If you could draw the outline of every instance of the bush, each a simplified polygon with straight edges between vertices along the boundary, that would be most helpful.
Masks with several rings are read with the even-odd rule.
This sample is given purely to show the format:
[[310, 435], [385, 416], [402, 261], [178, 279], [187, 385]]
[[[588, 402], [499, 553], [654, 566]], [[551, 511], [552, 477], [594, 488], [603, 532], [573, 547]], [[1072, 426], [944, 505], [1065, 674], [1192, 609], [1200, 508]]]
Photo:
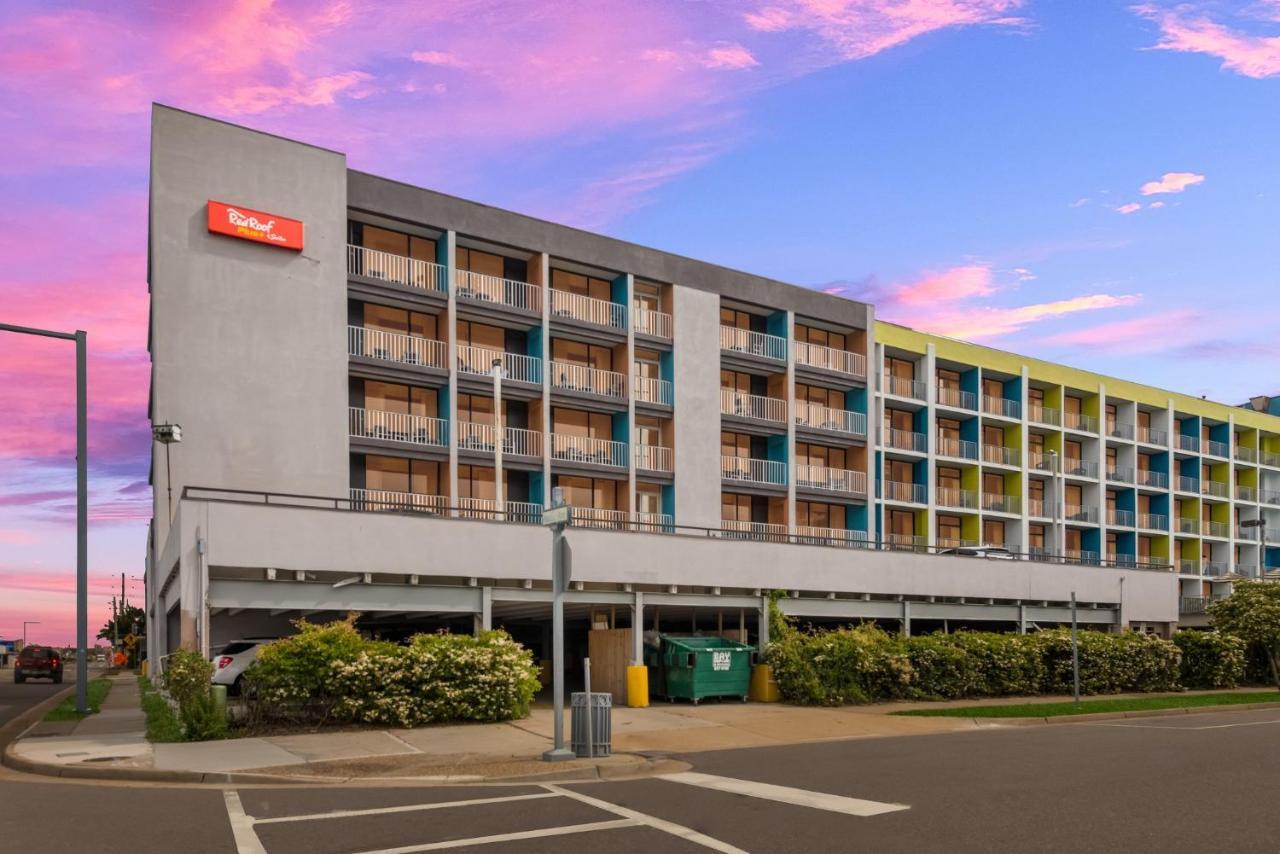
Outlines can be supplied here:
[[189, 650], [179, 650], [168, 657], [162, 677], [163, 686], [178, 706], [178, 717], [181, 724], [184, 738], [194, 741], [207, 740], [225, 737], [227, 726], [225, 713], [213, 704], [211, 679], [213, 674], [213, 664], [197, 652]]
[[373, 649], [395, 649], [394, 645], [367, 641], [357, 631], [354, 624], [358, 615], [352, 614], [345, 619], [327, 624], [314, 624], [300, 620], [295, 623], [296, 633], [292, 636], [264, 645], [244, 676], [248, 696], [252, 699], [254, 709], [268, 717], [323, 722], [332, 716], [341, 696], [333, 690], [332, 672], [335, 664], [349, 664]]
[[[1244, 680], [1246, 672], [1246, 643], [1237, 637], [1220, 632], [1210, 632], [1191, 630], [1183, 630], [1175, 633], [1173, 640], [1182, 652], [1181, 681], [1185, 687], [1199, 689], [1234, 688]], [[1260, 662], [1265, 666], [1265, 658]]]

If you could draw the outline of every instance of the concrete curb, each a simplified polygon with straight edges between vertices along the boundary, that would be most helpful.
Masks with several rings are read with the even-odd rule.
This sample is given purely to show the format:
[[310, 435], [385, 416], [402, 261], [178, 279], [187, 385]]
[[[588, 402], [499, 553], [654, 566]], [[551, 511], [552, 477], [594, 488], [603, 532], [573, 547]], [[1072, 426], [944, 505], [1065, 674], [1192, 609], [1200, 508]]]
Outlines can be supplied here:
[[1179, 715], [1261, 710], [1270, 709], [1280, 709], [1280, 702], [1262, 702], [1256, 703], [1213, 706], [1187, 707], [1141, 711], [1110, 712], [1044, 717], [1001, 718], [989, 717], [977, 717], [965, 718], [982, 728], [991, 728], [1033, 726], [1055, 724], [1089, 723], [1099, 721], [1175, 716]]
[[19, 715], [0, 728], [0, 752], [7, 756], [7, 750], [11, 743], [17, 741], [33, 723], [43, 719], [46, 714], [74, 692], [76, 686], [72, 684], [42, 701]]

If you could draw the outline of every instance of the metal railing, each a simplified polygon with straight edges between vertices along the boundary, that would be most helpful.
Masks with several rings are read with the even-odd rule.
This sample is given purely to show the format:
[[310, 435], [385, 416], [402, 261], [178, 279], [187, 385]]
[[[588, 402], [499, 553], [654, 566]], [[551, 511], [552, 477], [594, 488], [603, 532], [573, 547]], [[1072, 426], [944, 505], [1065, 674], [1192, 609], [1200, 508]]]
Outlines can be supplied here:
[[1258, 501], [1258, 492], [1256, 487], [1238, 484], [1236, 488], [1236, 498], [1241, 501], [1254, 502]]
[[1200, 448], [1200, 441], [1199, 437], [1185, 434], [1179, 434], [1178, 437], [1177, 447], [1181, 450], [1193, 452], [1199, 452]]
[[1064, 520], [1068, 522], [1073, 522], [1095, 524], [1098, 522], [1099, 512], [1097, 507], [1080, 505], [1065, 505], [1064, 510]]
[[988, 463], [1010, 466], [1016, 466], [1020, 464], [1020, 449], [997, 445], [983, 444], [983, 460]]
[[1231, 534], [1231, 526], [1229, 523], [1210, 520], [1204, 523], [1204, 536], [1219, 538], [1229, 538]]
[[566, 318], [602, 327], [619, 330], [626, 330], [626, 310], [624, 305], [617, 303], [553, 288], [550, 292], [552, 318]]
[[865, 548], [868, 544], [867, 534], [863, 531], [810, 526], [795, 526], [792, 531], [793, 542], [800, 544], [821, 545], [860, 548]]
[[457, 502], [459, 518], [493, 519], [528, 524], [540, 524], [543, 511], [543, 505], [529, 502], [506, 501], [504, 510], [500, 510], [496, 499], [474, 498], [459, 498]]
[[892, 481], [881, 481], [881, 497], [887, 500], [920, 504], [927, 504], [927, 490], [925, 485], [920, 484]]
[[639, 470], [660, 472], [673, 472], [673, 457], [671, 448], [660, 446], [640, 444], [636, 446], [636, 465]]
[[862, 413], [836, 409], [816, 404], [796, 402], [795, 407], [797, 425], [819, 430], [824, 430], [859, 436], [865, 436], [867, 432], [867, 416]]
[[1259, 499], [1261, 503], [1273, 505], [1280, 505], [1280, 491], [1264, 489], [1259, 489]]
[[1204, 442], [1204, 453], [1208, 455], [1227, 459], [1230, 455], [1230, 449], [1228, 444], [1220, 441], [1210, 439]]
[[803, 342], [794, 342], [793, 347], [796, 363], [818, 369], [833, 371], [860, 379], [866, 379], [866, 359], [864, 355], [830, 347]]
[[1136, 515], [1133, 511], [1118, 509], [1109, 509], [1107, 515], [1107, 523], [1110, 526], [1123, 527], [1135, 527]]
[[542, 380], [542, 360], [538, 357], [506, 352], [492, 348], [463, 344], [458, 344], [457, 349], [457, 370], [462, 374], [491, 376], [494, 359], [501, 359], [504, 380], [539, 385]]
[[720, 345], [722, 350], [743, 353], [779, 361], [787, 361], [787, 343], [785, 338], [755, 331], [722, 325], [720, 329]]
[[1280, 468], [1280, 454], [1268, 451], [1261, 451], [1259, 454], [1259, 462], [1265, 466]]
[[632, 512], [610, 509], [582, 507], [574, 506], [571, 510], [571, 526], [612, 530], [654, 533], [667, 533], [674, 530], [674, 520], [670, 514]]
[[1067, 476], [1094, 478], [1098, 478], [1098, 463], [1094, 461], [1067, 458], [1062, 460], [1062, 473]]
[[983, 413], [995, 415], [1007, 418], [1017, 419], [1021, 418], [1022, 407], [1019, 401], [988, 395], [983, 395]]
[[722, 455], [721, 471], [723, 480], [754, 484], [785, 486], [787, 482], [787, 467], [785, 462], [736, 456]]
[[1074, 431], [1094, 433], [1098, 433], [1098, 418], [1081, 413], [1066, 411], [1063, 414], [1063, 427]]
[[1208, 606], [1213, 602], [1223, 598], [1222, 596], [1199, 597], [1191, 596], [1181, 596], [1179, 606], [1179, 613], [1186, 615], [1196, 615], [1208, 613]]
[[867, 491], [867, 477], [865, 472], [814, 465], [796, 465], [795, 470], [797, 487], [852, 494], [865, 495]]
[[959, 459], [977, 460], [979, 456], [978, 442], [948, 437], [940, 433], [936, 436], [937, 446], [937, 455]]
[[1049, 407], [1034, 402], [1027, 405], [1028, 420], [1041, 424], [1056, 426], [1061, 426], [1061, 411], [1055, 408]]
[[912, 534], [890, 533], [884, 536], [884, 546], [891, 550], [901, 550], [928, 551], [928, 537]]
[[1037, 518], [1050, 518], [1050, 512], [1052, 505], [1043, 499], [1028, 499], [1027, 505], [1029, 516]]
[[633, 317], [634, 329], [636, 333], [670, 340], [673, 336], [673, 320], [670, 314], [646, 308], [643, 303], [636, 302], [633, 306]]
[[927, 396], [926, 383], [921, 380], [891, 375], [881, 375], [882, 387], [884, 392], [892, 395], [919, 400], [926, 400]]
[[935, 500], [938, 506], [955, 509], [977, 509], [979, 504], [979, 497], [977, 491], [961, 489], [950, 487], [935, 487]]
[[1223, 561], [1209, 561], [1204, 563], [1203, 572], [1204, 576], [1210, 576], [1214, 577], [1227, 575], [1229, 571], [1229, 567], [1227, 563]]
[[1136, 429], [1136, 435], [1137, 441], [1147, 444], [1163, 446], [1167, 446], [1168, 442], [1168, 435], [1166, 431], [1144, 426], [1138, 426]]
[[441, 514], [449, 509], [449, 500], [447, 496], [351, 488], [350, 493], [351, 509], [366, 511], [408, 511]]
[[1254, 448], [1243, 446], [1237, 446], [1235, 450], [1235, 459], [1239, 461], [1248, 462], [1257, 462], [1258, 458], [1258, 451]]
[[927, 438], [924, 433], [887, 428], [884, 432], [883, 439], [884, 448], [922, 453], [927, 453]]
[[1189, 559], [1183, 558], [1178, 561], [1177, 567], [1180, 574], [1201, 575], [1201, 567], [1199, 559]]
[[1169, 479], [1168, 475], [1163, 472], [1150, 470], [1138, 469], [1134, 472], [1137, 485], [1148, 486], [1163, 489], [1168, 487]]
[[968, 391], [939, 382], [936, 387], [937, 404], [945, 406], [975, 411], [977, 410], [977, 395], [973, 392]]
[[1133, 483], [1135, 475], [1134, 468], [1126, 466], [1117, 466], [1107, 469], [1107, 480], [1115, 482], [1126, 483]]
[[1178, 491], [1187, 492], [1199, 493], [1200, 490], [1198, 478], [1179, 475], [1177, 479], [1176, 484]]
[[778, 423], [785, 424], [787, 403], [782, 399], [748, 394], [721, 387], [721, 407], [722, 414]]
[[1201, 529], [1200, 519], [1192, 517], [1178, 517], [1176, 529], [1177, 533], [1184, 534], [1199, 534]]
[[935, 546], [940, 549], [976, 548], [979, 544], [978, 540], [964, 538], [936, 537]]
[[1138, 527], [1146, 529], [1168, 531], [1169, 521], [1168, 516], [1163, 514], [1141, 513], [1137, 516]]
[[625, 399], [626, 389], [625, 377], [622, 373], [595, 368], [575, 363], [551, 361], [551, 384], [554, 389], [586, 393], [599, 396], [621, 399]]
[[1225, 498], [1229, 496], [1229, 485], [1225, 482], [1210, 480], [1201, 480], [1201, 494], [1207, 496], [1218, 497]]
[[1063, 562], [1091, 565], [1101, 565], [1101, 555], [1098, 551], [1090, 550], [1064, 550], [1062, 554]]
[[1048, 453], [1028, 452], [1028, 465], [1032, 470], [1052, 472], [1054, 469], [1054, 456]]
[[369, 358], [415, 366], [423, 366], [443, 369], [447, 367], [447, 346], [444, 342], [428, 338], [352, 325], [348, 327], [348, 355]]
[[669, 406], [673, 405], [673, 385], [670, 381], [658, 378], [644, 377], [637, 374], [633, 378], [633, 393], [635, 400], [648, 403]]
[[538, 314], [542, 309], [542, 290], [539, 286], [524, 282], [465, 270], [456, 270], [455, 275], [455, 293], [458, 298], [474, 302], [498, 304]]
[[432, 262], [403, 256], [359, 246], [347, 244], [347, 271], [351, 275], [386, 281], [395, 284], [432, 291], [445, 292], [447, 279], [446, 267]]
[[[465, 421], [457, 423], [458, 449], [485, 452], [496, 452], [496, 427], [491, 423], [473, 422]], [[542, 433], [521, 428], [505, 427], [504, 435], [503, 453], [507, 455], [535, 458], [542, 458]]]
[[744, 521], [738, 520], [722, 520], [720, 537], [728, 539], [745, 539], [784, 542], [788, 540], [788, 530], [786, 525], [782, 524]]
[[1004, 494], [984, 492], [982, 496], [982, 507], [984, 511], [1012, 514], [1017, 514], [1021, 512], [1021, 499], [1017, 496]]
[[552, 459], [560, 461], [623, 468], [627, 468], [627, 447], [625, 443], [611, 440], [554, 433], [552, 433]]
[[1108, 426], [1107, 432], [1109, 437], [1127, 440], [1133, 440], [1135, 437], [1135, 426], [1131, 424], [1116, 422], [1111, 422]]
[[443, 447], [448, 445], [448, 424], [444, 419], [378, 410], [349, 407], [349, 436], [359, 438], [392, 441], [429, 446]]

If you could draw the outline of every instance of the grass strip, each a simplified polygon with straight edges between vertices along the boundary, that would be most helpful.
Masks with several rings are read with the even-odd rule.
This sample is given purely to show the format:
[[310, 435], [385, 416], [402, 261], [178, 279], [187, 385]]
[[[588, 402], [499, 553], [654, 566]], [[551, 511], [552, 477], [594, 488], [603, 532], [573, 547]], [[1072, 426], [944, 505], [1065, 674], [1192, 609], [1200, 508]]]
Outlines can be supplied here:
[[[97, 714], [111, 687], [110, 680], [103, 678], [97, 678], [89, 681], [86, 686], [86, 704], [90, 714]], [[88, 715], [78, 713], [75, 708], [76, 698], [74, 692], [46, 714], [44, 720], [52, 722], [65, 721], [79, 721]]]
[[147, 677], [139, 677], [138, 681], [142, 708], [146, 718], [146, 736], [149, 741], [167, 743], [184, 741], [182, 728], [176, 716], [166, 700], [156, 689]]
[[1082, 700], [1079, 704], [1070, 701], [1058, 702], [952, 707], [924, 708], [892, 712], [898, 716], [996, 718], [1052, 717], [1114, 712], [1134, 712], [1181, 708], [1215, 707], [1280, 701], [1280, 691], [1238, 692], [1140, 698]]

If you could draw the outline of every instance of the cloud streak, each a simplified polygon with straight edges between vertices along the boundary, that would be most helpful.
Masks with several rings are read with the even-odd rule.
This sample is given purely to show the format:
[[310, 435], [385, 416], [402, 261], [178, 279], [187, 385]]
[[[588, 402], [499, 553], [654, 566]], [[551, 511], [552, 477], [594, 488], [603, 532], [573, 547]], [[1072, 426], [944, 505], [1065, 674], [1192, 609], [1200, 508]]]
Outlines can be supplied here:
[[[1211, 16], [1210, 11], [1217, 8], [1203, 3], [1185, 3], [1170, 7], [1149, 3], [1131, 7], [1136, 14], [1156, 24], [1160, 32], [1160, 40], [1150, 49], [1189, 53], [1198, 53], [1221, 59], [1221, 69], [1254, 79], [1262, 79], [1280, 75], [1280, 34], [1261, 35], [1225, 24]], [[1268, 4], [1273, 11], [1275, 4]], [[1274, 13], [1269, 19], [1276, 20]]]

